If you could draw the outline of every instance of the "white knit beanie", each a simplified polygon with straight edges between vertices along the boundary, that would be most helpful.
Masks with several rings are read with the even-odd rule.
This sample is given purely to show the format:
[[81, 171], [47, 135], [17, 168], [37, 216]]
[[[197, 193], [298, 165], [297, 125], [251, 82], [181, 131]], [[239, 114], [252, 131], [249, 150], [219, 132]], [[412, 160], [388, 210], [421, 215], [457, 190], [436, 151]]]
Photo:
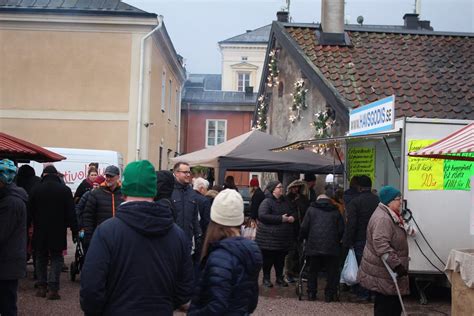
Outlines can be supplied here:
[[212, 204], [210, 216], [212, 221], [218, 224], [225, 226], [234, 227], [239, 226], [243, 223], [244, 219], [244, 209], [243, 200], [240, 194], [236, 190], [230, 189], [225, 189], [218, 194], [215, 198]]

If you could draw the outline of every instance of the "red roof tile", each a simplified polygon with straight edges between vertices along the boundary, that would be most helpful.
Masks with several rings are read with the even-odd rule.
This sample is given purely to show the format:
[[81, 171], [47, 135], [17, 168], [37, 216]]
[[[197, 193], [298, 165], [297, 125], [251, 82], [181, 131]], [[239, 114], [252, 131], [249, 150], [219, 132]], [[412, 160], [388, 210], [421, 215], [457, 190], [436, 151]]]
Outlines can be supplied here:
[[285, 29], [301, 49], [341, 95], [357, 107], [394, 94], [395, 98], [397, 117], [404, 116], [467, 119], [474, 119], [474, 37], [432, 34], [411, 34], [358, 31], [347, 31], [353, 46], [324, 46], [318, 44], [315, 27], [287, 25]]

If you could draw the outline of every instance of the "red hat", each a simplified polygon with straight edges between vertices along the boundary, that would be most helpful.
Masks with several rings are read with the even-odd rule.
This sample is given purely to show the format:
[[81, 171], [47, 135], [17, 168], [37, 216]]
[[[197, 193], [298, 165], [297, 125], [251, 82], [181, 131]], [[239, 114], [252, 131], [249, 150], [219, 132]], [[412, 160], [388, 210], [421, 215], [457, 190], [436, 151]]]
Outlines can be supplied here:
[[259, 183], [258, 178], [252, 178], [250, 181], [250, 186], [253, 187], [258, 187], [259, 185]]
[[93, 183], [100, 184], [104, 182], [105, 180], [105, 178], [104, 177], [99, 175], [100, 176], [97, 176], [93, 182]]

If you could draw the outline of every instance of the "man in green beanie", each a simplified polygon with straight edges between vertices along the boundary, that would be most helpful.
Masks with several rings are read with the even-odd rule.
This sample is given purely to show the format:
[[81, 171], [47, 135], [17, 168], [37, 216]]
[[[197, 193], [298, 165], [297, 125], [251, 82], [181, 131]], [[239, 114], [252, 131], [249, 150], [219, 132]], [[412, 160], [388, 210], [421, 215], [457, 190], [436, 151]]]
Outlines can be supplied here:
[[[190, 302], [193, 279], [193, 274], [188, 242], [184, 233], [174, 222], [169, 202], [161, 201], [154, 202], [154, 198], [157, 194], [157, 180], [154, 167], [148, 160], [134, 161], [127, 165], [123, 175], [122, 192], [125, 202], [118, 207], [116, 216], [105, 221], [95, 230], [81, 274], [80, 304], [86, 314], [116, 315], [134, 314], [149, 315], [159, 313], [163, 315], [172, 315], [174, 310]], [[169, 187], [174, 184], [170, 180]]]

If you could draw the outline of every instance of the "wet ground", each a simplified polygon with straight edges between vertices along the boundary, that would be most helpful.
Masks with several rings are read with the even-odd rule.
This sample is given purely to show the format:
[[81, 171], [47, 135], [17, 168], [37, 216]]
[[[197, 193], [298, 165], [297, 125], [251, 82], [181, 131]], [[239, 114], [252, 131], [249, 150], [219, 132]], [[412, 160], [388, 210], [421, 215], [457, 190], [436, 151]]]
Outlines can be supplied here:
[[[317, 301], [298, 300], [295, 289], [295, 285], [291, 285], [287, 288], [276, 287], [269, 289], [261, 287], [258, 307], [253, 315], [326, 315], [372, 315], [373, 303], [350, 303], [354, 296], [349, 292], [341, 292], [340, 302], [325, 303], [323, 295], [324, 282], [319, 282], [320, 288]], [[79, 281], [73, 282], [69, 280], [69, 273], [64, 272], [61, 276], [61, 300], [55, 301], [49, 301], [44, 298], [35, 297], [34, 281], [32, 277], [33, 266], [28, 265], [28, 277], [20, 281], [18, 306], [20, 315], [65, 315], [69, 316], [82, 315], [79, 303]], [[412, 316], [425, 315], [450, 315], [450, 301], [448, 297], [444, 296], [431, 299], [428, 305], [420, 305], [416, 297], [410, 297], [404, 299], [408, 314]], [[73, 259], [74, 249], [72, 244], [64, 261], [68, 266]], [[175, 313], [181, 316], [182, 313]]]

